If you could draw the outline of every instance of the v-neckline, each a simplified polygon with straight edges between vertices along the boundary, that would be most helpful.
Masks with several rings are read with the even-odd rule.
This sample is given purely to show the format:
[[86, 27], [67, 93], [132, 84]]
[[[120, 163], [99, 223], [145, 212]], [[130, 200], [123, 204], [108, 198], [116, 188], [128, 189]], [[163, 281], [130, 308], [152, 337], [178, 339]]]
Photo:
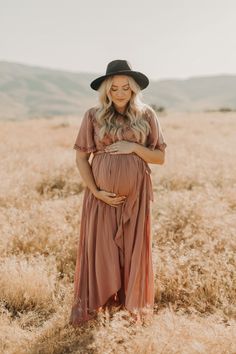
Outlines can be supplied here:
[[124, 114], [120, 112], [119, 113], [116, 109], [115, 112], [119, 115], [123, 117], [127, 117], [126, 116], [125, 112]]
[[124, 119], [126, 116], [126, 110], [125, 113], [122, 113], [116, 110], [116, 109], [113, 104], [113, 109], [115, 113], [123, 117]]

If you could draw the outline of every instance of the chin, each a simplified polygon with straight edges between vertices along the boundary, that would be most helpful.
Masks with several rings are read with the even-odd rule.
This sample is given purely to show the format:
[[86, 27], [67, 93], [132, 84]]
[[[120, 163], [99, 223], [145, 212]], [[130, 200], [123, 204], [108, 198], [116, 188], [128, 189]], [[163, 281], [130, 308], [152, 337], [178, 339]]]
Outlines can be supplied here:
[[120, 106], [124, 106], [128, 103], [125, 101], [121, 102], [117, 102], [115, 103]]

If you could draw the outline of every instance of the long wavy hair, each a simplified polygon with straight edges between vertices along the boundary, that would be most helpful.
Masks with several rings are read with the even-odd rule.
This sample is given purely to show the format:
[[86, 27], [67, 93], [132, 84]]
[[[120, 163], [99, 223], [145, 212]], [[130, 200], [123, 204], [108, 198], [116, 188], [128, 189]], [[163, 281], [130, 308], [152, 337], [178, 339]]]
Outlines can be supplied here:
[[[117, 113], [114, 108], [112, 98], [110, 93], [111, 85], [112, 87], [113, 76], [110, 76], [103, 81], [98, 90], [99, 94], [98, 98], [99, 102], [96, 107], [97, 109], [95, 115], [97, 122], [100, 127], [99, 132], [99, 138], [102, 139], [105, 134], [117, 135], [118, 139], [122, 141], [122, 135], [123, 127], [117, 123], [116, 116], [117, 118]], [[147, 120], [142, 118], [148, 108], [154, 110], [150, 106], [142, 101], [142, 95], [141, 90], [139, 86], [134, 79], [130, 76], [126, 75], [132, 92], [130, 100], [127, 104], [126, 112], [126, 119], [128, 124], [130, 128], [134, 132], [135, 136], [139, 142], [144, 143], [146, 139], [146, 137], [150, 130], [150, 126]]]

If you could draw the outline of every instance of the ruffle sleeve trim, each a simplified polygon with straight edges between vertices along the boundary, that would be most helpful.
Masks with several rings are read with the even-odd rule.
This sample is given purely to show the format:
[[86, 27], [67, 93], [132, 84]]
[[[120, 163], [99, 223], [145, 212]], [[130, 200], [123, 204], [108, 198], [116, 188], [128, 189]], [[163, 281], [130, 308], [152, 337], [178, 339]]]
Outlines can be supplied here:
[[79, 145], [75, 143], [73, 147], [73, 149], [89, 153], [92, 152], [94, 152], [98, 149], [94, 146], [88, 147], [79, 146]]
[[162, 143], [158, 146], [156, 146], [153, 144], [152, 144], [148, 146], [147, 147], [152, 150], [158, 149], [164, 152], [167, 146], [168, 145], [164, 142]]

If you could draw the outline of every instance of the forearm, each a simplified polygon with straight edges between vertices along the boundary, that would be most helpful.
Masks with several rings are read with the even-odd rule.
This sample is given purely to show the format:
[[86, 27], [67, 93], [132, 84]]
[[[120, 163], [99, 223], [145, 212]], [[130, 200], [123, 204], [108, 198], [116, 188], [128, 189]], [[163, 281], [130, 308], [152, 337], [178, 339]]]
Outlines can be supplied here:
[[134, 143], [134, 147], [133, 152], [134, 152], [144, 160], [148, 163], [157, 164], [163, 164], [165, 159], [165, 153], [162, 151], [158, 149], [152, 150], [140, 144], [136, 143]]
[[82, 179], [85, 185], [89, 188], [91, 192], [95, 195], [96, 193], [99, 189], [96, 184], [95, 181], [92, 171], [91, 166], [88, 161], [88, 160], [83, 158], [79, 158], [75, 160]]

